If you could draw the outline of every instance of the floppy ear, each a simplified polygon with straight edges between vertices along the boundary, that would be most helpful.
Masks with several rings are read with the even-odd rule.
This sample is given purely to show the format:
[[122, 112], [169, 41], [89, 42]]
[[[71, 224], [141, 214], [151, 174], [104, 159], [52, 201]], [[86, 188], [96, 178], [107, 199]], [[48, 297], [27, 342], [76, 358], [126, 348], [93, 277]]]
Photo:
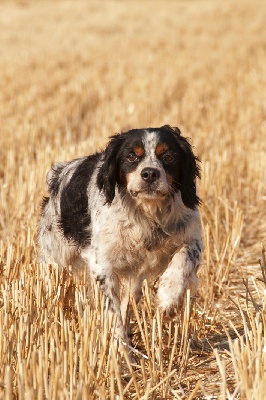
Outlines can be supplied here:
[[196, 177], [200, 178], [200, 170], [198, 164], [199, 159], [194, 155], [190, 144], [186, 138], [179, 136], [179, 142], [182, 154], [181, 159], [182, 157], [181, 164], [181, 174], [179, 178], [179, 186], [181, 193], [182, 200], [185, 206], [189, 208], [193, 209], [200, 204], [200, 200], [196, 193]]
[[111, 140], [108, 145], [104, 153], [104, 158], [103, 163], [99, 170], [97, 178], [97, 185], [100, 191], [102, 191], [105, 196], [107, 204], [111, 205], [115, 195], [115, 188], [118, 181], [119, 172], [118, 171], [118, 152], [120, 148], [122, 141], [120, 138], [122, 136], [119, 134], [111, 137]]

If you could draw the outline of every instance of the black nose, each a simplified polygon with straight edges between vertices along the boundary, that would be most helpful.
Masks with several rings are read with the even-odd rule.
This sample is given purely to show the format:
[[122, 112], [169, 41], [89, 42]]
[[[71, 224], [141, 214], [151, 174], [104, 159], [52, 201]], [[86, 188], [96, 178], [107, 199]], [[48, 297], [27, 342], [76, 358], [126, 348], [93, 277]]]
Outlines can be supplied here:
[[144, 168], [141, 172], [141, 175], [142, 179], [148, 183], [152, 183], [157, 180], [159, 179], [160, 175], [160, 171], [158, 169], [152, 168], [146, 167], [148, 168]]

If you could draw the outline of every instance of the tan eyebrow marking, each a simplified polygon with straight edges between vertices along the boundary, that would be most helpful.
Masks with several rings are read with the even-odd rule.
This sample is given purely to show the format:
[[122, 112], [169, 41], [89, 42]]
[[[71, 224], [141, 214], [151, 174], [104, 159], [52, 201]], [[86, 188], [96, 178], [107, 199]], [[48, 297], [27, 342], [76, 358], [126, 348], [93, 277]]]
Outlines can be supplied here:
[[159, 144], [156, 147], [155, 151], [156, 155], [160, 155], [168, 150], [168, 146], [165, 144], [161, 144], [163, 143]]
[[133, 148], [134, 153], [139, 157], [143, 156], [144, 154], [144, 149], [143, 147], [139, 147], [137, 146]]

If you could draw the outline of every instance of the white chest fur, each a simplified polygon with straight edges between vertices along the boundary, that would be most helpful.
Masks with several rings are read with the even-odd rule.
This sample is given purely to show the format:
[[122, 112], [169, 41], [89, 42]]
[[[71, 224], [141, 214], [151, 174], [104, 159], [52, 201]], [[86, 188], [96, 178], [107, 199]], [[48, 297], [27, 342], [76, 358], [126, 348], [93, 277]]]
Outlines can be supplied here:
[[146, 210], [139, 210], [135, 208], [130, 210], [128, 204], [124, 208], [121, 202], [115, 203], [110, 207], [106, 205], [102, 204], [100, 208], [94, 210], [92, 214], [92, 240], [89, 252], [97, 263], [104, 262], [109, 264], [108, 268], [112, 268], [117, 274], [123, 276], [135, 274], [140, 275], [145, 271], [145, 276], [153, 278], [164, 271], [173, 255], [182, 247], [185, 239], [189, 233], [190, 217], [186, 209], [177, 205], [178, 199], [174, 199], [171, 204], [168, 201], [162, 208], [154, 207], [150, 207]]

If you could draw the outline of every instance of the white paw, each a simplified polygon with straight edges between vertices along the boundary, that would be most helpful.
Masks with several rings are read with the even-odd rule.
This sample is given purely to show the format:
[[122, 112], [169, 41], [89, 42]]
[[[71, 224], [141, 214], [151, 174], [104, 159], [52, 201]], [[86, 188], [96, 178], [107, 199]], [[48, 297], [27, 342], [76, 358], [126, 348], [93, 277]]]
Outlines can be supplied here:
[[178, 285], [174, 282], [169, 282], [165, 279], [160, 282], [157, 294], [158, 306], [161, 311], [163, 315], [164, 319], [169, 320], [173, 319], [179, 314], [183, 304], [186, 287]]

